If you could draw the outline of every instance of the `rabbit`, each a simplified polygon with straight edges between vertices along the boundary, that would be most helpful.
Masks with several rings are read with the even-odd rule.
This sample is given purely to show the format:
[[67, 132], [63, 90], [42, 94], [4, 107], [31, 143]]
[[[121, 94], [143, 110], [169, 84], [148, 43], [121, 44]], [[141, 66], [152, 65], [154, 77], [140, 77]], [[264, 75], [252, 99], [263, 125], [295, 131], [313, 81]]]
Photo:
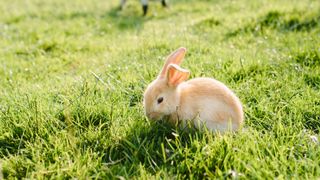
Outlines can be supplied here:
[[171, 122], [175, 123], [180, 122], [185, 125], [189, 122], [198, 128], [204, 125], [211, 131], [223, 133], [227, 131], [235, 131], [240, 128], [244, 120], [244, 115], [242, 105], [238, 97], [225, 85], [221, 82], [212, 78], [207, 78], [203, 77], [199, 78], [195, 78], [187, 81], [190, 74], [188, 70], [184, 69], [179, 66], [184, 58], [187, 48], [181, 47], [168, 56], [164, 65], [157, 78], [148, 85], [144, 93], [143, 103], [145, 114], [149, 120], [158, 120], [166, 118]]
[[[142, 7], [143, 11], [143, 16], [146, 16], [148, 9], [148, 0], [141, 0]], [[127, 0], [120, 0], [120, 10], [121, 10], [123, 9], [125, 4]], [[161, 3], [163, 7], [167, 7], [167, 3], [166, 0], [161, 0]]]

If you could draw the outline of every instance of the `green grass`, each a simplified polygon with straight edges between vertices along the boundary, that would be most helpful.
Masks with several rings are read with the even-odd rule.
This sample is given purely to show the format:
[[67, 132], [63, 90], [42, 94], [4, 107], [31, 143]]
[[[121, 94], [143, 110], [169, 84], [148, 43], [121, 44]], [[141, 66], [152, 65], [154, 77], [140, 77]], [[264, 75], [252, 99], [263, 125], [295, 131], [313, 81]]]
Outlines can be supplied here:
[[[191, 178], [197, 179], [208, 178], [272, 179], [311, 178], [320, 178], [320, 144], [311, 139], [319, 138], [320, 124], [320, 1], [314, 0], [231, 1], [213, 0], [171, 0], [169, 9], [163, 9], [159, 3], [151, 2], [148, 17], [141, 17], [142, 12], [138, 0], [129, 1], [123, 12], [117, 12], [118, 0], [76, 0], [72, 1], [58, 0], [35, 0], [27, 1], [0, 1], [0, 165], [4, 178], [55, 178], [102, 178], [154, 179]], [[217, 135], [206, 131], [194, 130], [185, 131], [164, 123], [149, 122], [143, 114], [142, 94], [147, 84], [155, 78], [167, 54], [181, 46], [187, 47], [188, 51], [183, 67], [191, 70], [192, 78], [201, 76], [214, 77], [233, 89], [243, 102], [245, 113], [245, 124], [243, 131], [233, 134]]]

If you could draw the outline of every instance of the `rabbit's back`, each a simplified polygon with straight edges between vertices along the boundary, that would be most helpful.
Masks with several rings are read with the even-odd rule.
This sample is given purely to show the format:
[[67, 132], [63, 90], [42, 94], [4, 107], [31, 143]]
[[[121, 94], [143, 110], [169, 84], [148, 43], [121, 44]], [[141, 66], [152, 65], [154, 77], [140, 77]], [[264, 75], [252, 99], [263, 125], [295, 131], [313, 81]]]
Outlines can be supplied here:
[[210, 129], [222, 131], [226, 130], [232, 126], [233, 131], [234, 130], [238, 129], [240, 125], [243, 121], [243, 115], [242, 106], [240, 101], [234, 93], [222, 83], [214, 79], [210, 78], [196, 78], [181, 84], [179, 88], [181, 95], [180, 100], [180, 104], [179, 115], [181, 119], [198, 119], [205, 123], [208, 128]]

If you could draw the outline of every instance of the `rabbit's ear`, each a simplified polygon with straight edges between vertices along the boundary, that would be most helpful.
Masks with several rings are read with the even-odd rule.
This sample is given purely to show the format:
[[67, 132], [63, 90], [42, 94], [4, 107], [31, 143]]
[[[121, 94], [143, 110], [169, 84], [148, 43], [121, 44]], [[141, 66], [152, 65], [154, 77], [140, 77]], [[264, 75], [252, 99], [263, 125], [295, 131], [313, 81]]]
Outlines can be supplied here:
[[167, 57], [166, 62], [161, 71], [159, 75], [161, 77], [165, 77], [167, 70], [169, 64], [173, 64], [180, 65], [184, 57], [186, 52], [186, 48], [182, 47], [180, 47], [180, 48], [173, 52]]
[[169, 64], [168, 68], [167, 69], [167, 82], [169, 86], [176, 86], [178, 85], [182, 82], [188, 79], [190, 72], [188, 70], [184, 69], [179, 66], [175, 64]]

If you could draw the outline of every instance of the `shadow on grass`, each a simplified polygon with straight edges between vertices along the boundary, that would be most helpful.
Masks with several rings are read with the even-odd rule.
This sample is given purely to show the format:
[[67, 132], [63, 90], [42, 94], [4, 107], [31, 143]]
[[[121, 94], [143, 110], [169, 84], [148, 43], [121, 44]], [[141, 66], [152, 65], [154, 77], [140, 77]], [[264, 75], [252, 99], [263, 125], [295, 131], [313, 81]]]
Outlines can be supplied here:
[[76, 107], [78, 108], [70, 112], [66, 111], [61, 112], [57, 114], [56, 118], [64, 125], [64, 128], [73, 126], [77, 128], [78, 129], [85, 129], [90, 126], [96, 127], [99, 126], [104, 125], [103, 131], [104, 130], [108, 130], [110, 125], [110, 112], [104, 111], [97, 111], [93, 113], [92, 112], [88, 112], [90, 109], [89, 110], [82, 107]]
[[277, 11], [271, 11], [266, 14], [267, 15], [262, 16], [255, 21], [254, 23], [245, 25], [245, 26], [237, 29], [226, 34], [226, 38], [234, 37], [241, 34], [251, 33], [258, 34], [263, 33], [265, 29], [273, 29], [282, 32], [299, 32], [306, 31], [308, 32], [315, 28], [319, 26], [320, 17], [319, 13], [313, 15], [305, 18], [301, 18], [297, 16], [299, 14], [295, 13], [290, 13], [290, 17], [285, 17], [288, 16], [284, 13], [281, 13]]
[[305, 119], [305, 121], [304, 125], [306, 129], [309, 129], [316, 133], [319, 133], [320, 129], [320, 114], [318, 113], [319, 114], [312, 112], [305, 112], [303, 115]]
[[253, 79], [254, 78], [258, 75], [263, 75], [269, 73], [268, 75], [272, 73], [271, 72], [273, 68], [271, 65], [264, 65], [252, 64], [254, 65], [247, 66], [231, 74], [230, 78], [230, 81], [238, 82], [242, 82], [247, 80], [251, 78]]
[[315, 50], [309, 50], [311, 51], [300, 52], [293, 55], [293, 57], [294, 61], [302, 65], [303, 66], [311, 67], [315, 67], [320, 66], [320, 57], [319, 53]]
[[293, 62], [298, 64], [302, 67], [311, 69], [311, 71], [306, 71], [306, 74], [303, 75], [303, 77], [305, 84], [315, 89], [320, 89], [320, 77], [318, 73], [315, 72], [317, 71], [312, 71], [312, 69], [318, 68], [320, 65], [320, 57], [319, 53], [315, 50], [310, 50], [308, 51], [300, 52], [293, 54]]
[[[193, 155], [199, 152], [199, 148], [196, 143], [199, 141], [208, 141], [208, 134], [213, 135], [207, 131], [203, 130], [197, 130], [193, 128], [187, 128], [181, 129], [175, 126], [165, 122], [159, 122], [155, 123], [151, 123], [151, 126], [145, 127], [138, 126], [132, 129], [132, 132], [125, 138], [108, 149], [104, 161], [108, 164], [112, 164], [112, 162], [116, 162], [112, 168], [118, 169], [118, 172], [125, 171], [123, 173], [130, 177], [139, 175], [141, 169], [140, 165], [142, 165], [148, 173], [155, 174], [164, 169], [165, 169], [173, 174], [182, 174], [188, 178], [188, 174], [191, 174], [190, 170], [187, 166], [186, 157], [190, 160], [198, 158]], [[193, 175], [197, 175], [198, 178], [203, 178], [206, 176], [204, 167], [198, 166], [200, 167], [191, 167]], [[222, 168], [223, 162], [213, 159], [212, 163], [210, 168], [215, 169], [215, 167]]]
[[24, 141], [21, 140], [22, 132], [24, 132], [20, 129], [17, 129], [17, 134], [13, 135], [17, 138], [13, 138], [5, 136], [0, 136], [0, 158], [3, 157], [7, 156], [10, 154], [16, 154], [20, 151], [18, 150], [25, 148], [25, 144]]

